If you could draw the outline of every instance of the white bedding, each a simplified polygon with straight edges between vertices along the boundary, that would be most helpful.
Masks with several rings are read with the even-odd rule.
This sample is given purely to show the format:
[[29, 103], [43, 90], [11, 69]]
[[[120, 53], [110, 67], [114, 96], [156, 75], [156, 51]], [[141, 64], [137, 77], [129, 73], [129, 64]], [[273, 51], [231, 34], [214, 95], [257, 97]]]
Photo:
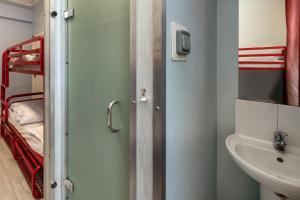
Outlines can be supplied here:
[[44, 106], [44, 100], [42, 99], [34, 99], [34, 100], [19, 102], [14, 103], [10, 105], [10, 111], [11, 109], [13, 115], [17, 122], [23, 125], [34, 123], [43, 122], [43, 118], [44, 112], [43, 114]]
[[15, 116], [11, 110], [9, 108], [9, 121], [19, 132], [22, 136], [27, 142], [32, 149], [37, 153], [42, 156], [44, 156], [44, 143], [43, 139], [44, 135], [44, 127], [43, 122], [40, 122], [28, 124], [23, 125], [18, 122], [15, 118]]

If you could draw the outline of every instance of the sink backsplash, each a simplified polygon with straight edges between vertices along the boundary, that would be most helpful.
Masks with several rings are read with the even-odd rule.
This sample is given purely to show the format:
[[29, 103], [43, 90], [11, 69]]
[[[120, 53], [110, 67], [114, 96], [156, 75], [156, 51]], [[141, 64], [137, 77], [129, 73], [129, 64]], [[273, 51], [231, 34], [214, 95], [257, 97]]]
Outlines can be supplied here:
[[236, 99], [236, 133], [247, 136], [269, 141], [273, 142], [273, 136], [275, 131], [279, 130], [288, 133], [287, 141], [287, 145], [296, 147], [300, 148], [300, 107], [296, 107], [278, 104], [251, 101]]

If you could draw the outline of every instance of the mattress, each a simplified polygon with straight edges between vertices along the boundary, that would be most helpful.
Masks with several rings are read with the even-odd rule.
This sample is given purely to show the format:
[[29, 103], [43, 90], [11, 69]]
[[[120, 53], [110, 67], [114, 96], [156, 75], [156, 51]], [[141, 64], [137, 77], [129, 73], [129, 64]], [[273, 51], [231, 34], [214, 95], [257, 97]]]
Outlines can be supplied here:
[[15, 119], [14, 115], [10, 109], [9, 110], [9, 121], [18, 131], [21, 135], [26, 141], [31, 148], [37, 153], [43, 157], [44, 155], [44, 126], [43, 122], [34, 123], [30, 124], [22, 125]]

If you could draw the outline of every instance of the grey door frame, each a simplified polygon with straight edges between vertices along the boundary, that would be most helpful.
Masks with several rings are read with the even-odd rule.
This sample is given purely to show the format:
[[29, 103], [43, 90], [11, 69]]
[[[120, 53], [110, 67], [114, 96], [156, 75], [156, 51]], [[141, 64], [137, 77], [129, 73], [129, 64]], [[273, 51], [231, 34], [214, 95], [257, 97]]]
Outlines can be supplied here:
[[154, 159], [153, 164], [154, 168], [153, 175], [153, 185], [154, 193], [153, 200], [166, 200], [166, 0], [154, 0], [153, 5], [154, 14], [153, 18], [153, 22], [154, 26], [153, 33], [154, 38], [153, 41], [153, 56], [153, 73], [154, 71], [153, 80], [153, 85], [154, 103], [153, 108], [155, 111], [153, 117], [153, 133], [154, 141], [153, 139]]
[[49, 89], [50, 81], [50, 70], [49, 72], [50, 66], [50, 26], [49, 9], [49, 5], [50, 1], [46, 0], [44, 1], [45, 21], [45, 29], [44, 33], [45, 45], [45, 64], [44, 85], [45, 107], [45, 111], [44, 130], [45, 134], [44, 135], [45, 144], [44, 149], [45, 154], [44, 159], [44, 197], [46, 200], [50, 200], [52, 196], [52, 192], [50, 188], [47, 183], [49, 183], [52, 178], [52, 173], [51, 175], [52, 168], [50, 160], [51, 160], [51, 156], [53, 155], [50, 150], [51, 149], [50, 145], [52, 144], [52, 141], [50, 141], [50, 87]]
[[[165, 15], [166, 7], [165, 0], [155, 0], [154, 6], [154, 10], [159, 13], [154, 15], [154, 26], [155, 24], [154, 33], [154, 79], [153, 83], [154, 93], [154, 106], [155, 112], [153, 117], [154, 137], [154, 198], [152, 199], [162, 200], [166, 199], [166, 181], [166, 139], [166, 41], [166, 22]], [[160, 106], [160, 110], [156, 109]]]
[[136, 120], [137, 116], [136, 115], [136, 107], [135, 102], [137, 96], [136, 93], [136, 78], [131, 78], [136, 76], [136, 67], [137, 63], [136, 59], [137, 57], [136, 50], [136, 45], [137, 43], [136, 38], [137, 34], [136, 29], [137, 28], [136, 21], [136, 16], [137, 10], [136, 6], [137, 0], [131, 0], [130, 5], [130, 70], [131, 82], [130, 80], [131, 88], [130, 86], [131, 92], [131, 98], [132, 100], [130, 110], [130, 199], [132, 200], [136, 200], [137, 185], [136, 182], [137, 175], [136, 168], [136, 131], [137, 133]]
[[[156, 0], [148, 1], [148, 4], [143, 1], [135, 0], [131, 0], [131, 74], [132, 78], [131, 87], [132, 94], [131, 127], [131, 200], [137, 200], [141, 199], [148, 200], [166, 200], [165, 189], [165, 181], [166, 143], [165, 139], [166, 131], [166, 104], [166, 80], [166, 61], [166, 21], [165, 17], [166, 5], [166, 0]], [[146, 104], [151, 110], [145, 109], [145, 103], [139, 103], [142, 89], [147, 89], [147, 94], [151, 94], [147, 98], [149, 99]], [[151, 120], [147, 119], [147, 114], [143, 115], [143, 120], [137, 116], [141, 110], [152, 113]], [[151, 173], [147, 164], [152, 164]], [[151, 42], [150, 47], [148, 46], [147, 42]], [[151, 133], [146, 132], [151, 128]], [[147, 176], [150, 172], [152, 177]], [[152, 62], [148, 60], [152, 57]], [[150, 72], [147, 68], [151, 68]], [[143, 24], [149, 24], [146, 26]]]
[[[46, 101], [46, 112], [48, 117], [46, 125], [46, 132], [49, 132], [48, 136], [49, 146], [46, 145], [46, 152], [48, 151], [50, 157], [46, 160], [45, 177], [46, 177], [44, 185], [45, 189], [45, 200], [58, 200], [65, 199], [65, 190], [63, 184], [65, 178], [66, 156], [66, 123], [66, 85], [67, 81], [66, 76], [66, 23], [63, 14], [66, 9], [67, 4], [66, 0], [45, 0], [46, 28], [46, 33], [50, 36], [46, 43], [49, 49], [49, 60], [47, 61], [48, 65], [47, 73], [45, 82], [47, 86], [46, 95], [48, 101]], [[56, 12], [58, 15], [51, 15], [52, 12]]]

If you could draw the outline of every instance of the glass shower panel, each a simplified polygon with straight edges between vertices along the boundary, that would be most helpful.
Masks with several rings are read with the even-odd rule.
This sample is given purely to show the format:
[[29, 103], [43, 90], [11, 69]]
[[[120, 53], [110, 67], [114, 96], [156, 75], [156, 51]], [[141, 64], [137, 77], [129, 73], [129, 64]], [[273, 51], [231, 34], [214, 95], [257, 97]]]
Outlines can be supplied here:
[[[75, 10], [75, 17], [69, 20], [68, 25], [68, 136], [68, 170], [68, 176], [74, 185], [74, 192], [68, 194], [70, 200], [129, 200], [129, 134], [130, 112], [130, 0], [68, 0], [69, 7]], [[114, 133], [107, 125], [108, 121], [112, 123], [112, 128], [121, 130]], [[115, 100], [119, 101], [108, 112], [108, 106]]]

